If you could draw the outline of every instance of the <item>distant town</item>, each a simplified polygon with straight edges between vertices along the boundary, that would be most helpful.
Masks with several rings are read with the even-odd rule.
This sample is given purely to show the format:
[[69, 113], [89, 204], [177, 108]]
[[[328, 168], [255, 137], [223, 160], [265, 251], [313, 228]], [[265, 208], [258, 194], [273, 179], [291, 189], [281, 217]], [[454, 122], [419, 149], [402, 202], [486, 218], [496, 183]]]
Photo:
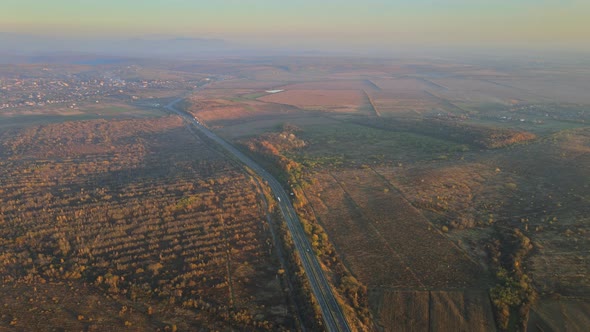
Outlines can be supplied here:
[[[111, 97], [135, 100], [140, 98], [134, 94], [150, 89], [161, 90], [195, 89], [207, 79], [186, 81], [155, 79], [137, 79], [129, 80], [123, 79], [109, 73], [82, 72], [58, 77], [0, 77], [0, 110], [39, 107], [51, 105], [63, 105], [70, 108], [75, 108], [79, 102], [99, 102], [100, 98]], [[46, 73], [52, 70], [44, 67], [42, 71]]]

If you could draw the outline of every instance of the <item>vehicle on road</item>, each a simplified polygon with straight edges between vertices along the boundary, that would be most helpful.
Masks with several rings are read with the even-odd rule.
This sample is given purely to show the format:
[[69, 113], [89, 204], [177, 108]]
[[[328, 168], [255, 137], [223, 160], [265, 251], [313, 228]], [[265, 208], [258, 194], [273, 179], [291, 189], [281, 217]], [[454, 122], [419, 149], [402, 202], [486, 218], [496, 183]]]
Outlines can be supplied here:
[[[304, 272], [307, 276], [310, 283], [312, 293], [318, 302], [327, 331], [351, 331], [344, 314], [333, 294], [328, 281], [315, 255], [305, 255], [304, 252], [311, 252], [311, 244], [307, 238], [305, 232], [294, 208], [288, 198], [285, 202], [279, 204], [279, 208], [288, 228], [294, 243], [295, 249], [301, 260], [301, 264]], [[224, 140], [202, 125], [197, 125], [196, 128], [200, 130], [202, 134], [211, 139], [232, 154], [246, 166], [253, 170], [264, 179], [271, 189], [276, 195], [278, 202], [281, 202], [281, 197], [290, 197], [277, 180], [255, 162]], [[185, 113], [173, 107], [175, 104], [182, 100], [182, 97], [169, 103], [165, 108], [191, 121], [194, 125], [195, 120], [192, 116], [190, 117]]]

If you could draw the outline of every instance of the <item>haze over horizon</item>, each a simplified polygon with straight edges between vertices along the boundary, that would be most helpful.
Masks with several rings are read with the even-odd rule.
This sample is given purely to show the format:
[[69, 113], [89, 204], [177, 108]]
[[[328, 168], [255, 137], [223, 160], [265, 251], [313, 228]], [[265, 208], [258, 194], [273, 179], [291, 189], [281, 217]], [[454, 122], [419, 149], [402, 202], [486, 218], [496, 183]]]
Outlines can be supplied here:
[[154, 36], [220, 39], [242, 44], [294, 48], [340, 49], [385, 49], [399, 45], [425, 46], [498, 47], [586, 50], [590, 23], [587, 19], [590, 9], [590, 2], [578, 0], [559, 1], [555, 0], [534, 1], [530, 0], [511, 1], [459, 0], [436, 1], [432, 0], [417, 0], [320, 1], [302, 0], [289, 2], [262, 0], [240, 1], [197, 1], [177, 0], [165, 1], [147, 0], [143, 1], [133, 0], [122, 2], [114, 0], [90, 1], [57, 0], [53, 1], [25, 0], [5, 0], [0, 16], [0, 31], [15, 34], [34, 35], [66, 40], [83, 38], [89, 40], [121, 39]]

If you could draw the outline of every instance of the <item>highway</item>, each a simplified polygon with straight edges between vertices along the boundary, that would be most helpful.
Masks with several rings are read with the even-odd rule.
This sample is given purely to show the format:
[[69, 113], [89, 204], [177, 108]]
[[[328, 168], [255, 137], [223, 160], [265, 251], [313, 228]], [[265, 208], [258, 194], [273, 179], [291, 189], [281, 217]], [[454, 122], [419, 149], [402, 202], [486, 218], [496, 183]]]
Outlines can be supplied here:
[[288, 194], [274, 177], [249, 157], [245, 155], [230, 144], [216, 135], [189, 114], [175, 108], [174, 105], [183, 99], [182, 97], [171, 102], [165, 106], [166, 109], [179, 115], [193, 125], [203, 134], [224, 148], [268, 183], [277, 200], [278, 205], [287, 225], [294, 242], [296, 250], [301, 260], [304, 271], [308, 278], [312, 292], [316, 299], [320, 307], [324, 322], [327, 331], [351, 331], [350, 327], [341, 308], [338, 304], [331, 289], [327, 279], [313, 251], [313, 249], [304, 231], [300, 221], [291, 202]]

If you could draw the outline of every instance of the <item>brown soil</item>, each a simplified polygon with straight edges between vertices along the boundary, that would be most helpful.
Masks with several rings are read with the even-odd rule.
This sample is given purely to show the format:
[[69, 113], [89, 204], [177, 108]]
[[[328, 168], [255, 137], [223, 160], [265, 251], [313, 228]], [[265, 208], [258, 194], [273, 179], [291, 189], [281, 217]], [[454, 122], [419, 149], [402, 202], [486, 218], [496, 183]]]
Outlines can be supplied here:
[[372, 306], [378, 308], [379, 322], [383, 331], [495, 331], [491, 307], [486, 291], [405, 291], [375, 290], [371, 292]]
[[258, 98], [262, 101], [290, 105], [305, 109], [332, 110], [342, 112], [354, 112], [358, 108], [362, 106], [365, 101], [365, 97], [362, 91], [354, 90], [321, 90], [290, 90]]
[[532, 308], [528, 324], [528, 331], [535, 332], [563, 331], [580, 332], [587, 331], [590, 324], [590, 300], [585, 300], [562, 298], [564, 299], [547, 299], [542, 301]]

